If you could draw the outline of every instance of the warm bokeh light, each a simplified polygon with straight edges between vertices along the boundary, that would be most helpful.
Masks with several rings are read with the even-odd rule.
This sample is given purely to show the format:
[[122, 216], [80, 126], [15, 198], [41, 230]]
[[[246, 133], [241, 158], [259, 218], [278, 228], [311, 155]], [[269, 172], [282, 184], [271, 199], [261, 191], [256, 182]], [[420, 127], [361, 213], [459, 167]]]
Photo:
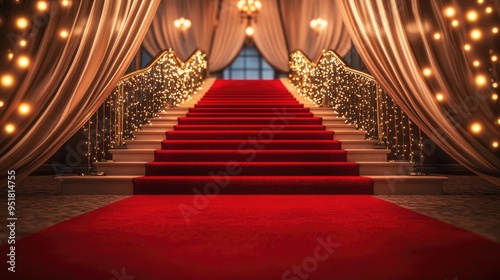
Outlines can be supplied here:
[[494, 93], [491, 95], [492, 100], [498, 100], [498, 94]]
[[487, 14], [488, 12], [488, 14], [492, 12], [494, 10], [490, 7], [487, 7], [485, 10]]
[[493, 88], [497, 88], [498, 87], [498, 83], [496, 82], [495, 81], [492, 85]]
[[482, 128], [481, 124], [479, 123], [473, 123], [470, 128], [470, 129], [473, 133], [477, 133], [481, 132]]
[[61, 2], [61, 5], [64, 6], [69, 6], [70, 2], [66, 0], [65, 0]]
[[251, 36], [255, 33], [253, 32], [255, 32], [253, 27], [252, 26], [248, 26], [245, 30], [245, 34], [250, 37]]
[[498, 120], [497, 118], [497, 122], [500, 126], [500, 117]]
[[459, 21], [457, 20], [453, 20], [451, 24], [452, 24], [453, 27], [455, 27], [459, 25]]
[[25, 47], [27, 45], [27, 41], [23, 39], [24, 40], [20, 40], [19, 43], [19, 44], [21, 47]]
[[499, 147], [499, 143], [495, 141], [495, 142], [492, 143], [493, 148], [498, 148]]
[[466, 16], [467, 20], [472, 22], [477, 20], [478, 18], [478, 13], [476, 11], [472, 10], [472, 11], [467, 12]]
[[15, 126], [11, 124], [6, 124], [4, 128], [7, 133], [10, 134], [14, 132], [15, 130]]
[[491, 57], [491, 61], [496, 62], [497, 61], [497, 57], [498, 56], [494, 55], [492, 56]]
[[24, 29], [28, 27], [28, 20], [26, 18], [22, 17], [16, 20], [16, 26], [21, 29]]
[[11, 60], [13, 59], [14, 55], [13, 53], [9, 53], [8, 55], [8, 59]]
[[441, 102], [442, 101], [444, 100], [444, 95], [441, 93], [437, 93], [435, 96], [437, 100]]
[[0, 101], [0, 107], [3, 107], [4, 106], [4, 102], [2, 101]]
[[480, 4], [484, 3], [484, 0], [478, 0], [477, 2]]
[[474, 40], [478, 40], [482, 37], [482, 33], [481, 30], [477, 29], [475, 29], [470, 32], [470, 37]]
[[465, 44], [464, 46], [464, 50], [468, 51], [472, 49], [471, 48], [470, 44]]
[[23, 68], [27, 68], [29, 66], [30, 62], [29, 58], [26, 56], [21, 56], [17, 59], [17, 63], [19, 67]]
[[487, 81], [486, 77], [483, 75], [480, 74], [475, 77], [475, 81], [476, 85], [481, 86], [482, 86], [486, 85]]
[[4, 87], [9, 87], [13, 85], [14, 83], [14, 77], [12, 75], [8, 74], [4, 74], [1, 78], [1, 85]]
[[444, 15], [448, 17], [452, 17], [454, 16], [456, 12], [454, 8], [452, 7], [447, 7], [446, 9], [445, 7], [444, 14]]
[[18, 110], [20, 114], [24, 115], [28, 114], [31, 110], [31, 108], [28, 104], [24, 103], [19, 106]]
[[441, 38], [441, 34], [437, 32], [435, 33], [434, 33], [433, 37], [435, 38], [433, 39], [439, 40]]
[[38, 7], [36, 8], [40, 11], [42, 11], [42, 12], [47, 10], [48, 9], [48, 5], [47, 2], [43, 1], [39, 1], [36, 6]]
[[480, 66], [480, 62], [477, 60], [476, 59], [473, 63], [473, 66], [477, 67]]
[[61, 38], [67, 38], [69, 34], [67, 30], [61, 30], [59, 35], [60, 35]]
[[427, 77], [431, 75], [432, 73], [431, 69], [429, 68], [424, 68], [422, 74], [423, 72], [423, 75]]
[[493, 27], [492, 29], [492, 33], [497, 34], [499, 30], [498, 27]]

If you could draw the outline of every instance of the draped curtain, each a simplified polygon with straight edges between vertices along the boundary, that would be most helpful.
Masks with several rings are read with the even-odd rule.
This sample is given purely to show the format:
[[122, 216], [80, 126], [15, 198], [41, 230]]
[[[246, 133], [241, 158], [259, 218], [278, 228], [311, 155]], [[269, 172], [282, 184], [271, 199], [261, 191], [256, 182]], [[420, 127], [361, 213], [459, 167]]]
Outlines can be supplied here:
[[[500, 139], [500, 108], [494, 96], [496, 91], [493, 82], [498, 82], [498, 65], [492, 61], [492, 54], [498, 54], [498, 37], [495, 42], [487, 39], [495, 37], [488, 34], [499, 21], [497, 12], [482, 15], [487, 7], [476, 1], [408, 1], [390, 0], [384, 1], [362, 0], [344, 0], [336, 1], [352, 40], [365, 64], [373, 75], [409, 117], [442, 149], [464, 166], [494, 183], [500, 186], [500, 161], [499, 152], [494, 143]], [[465, 17], [465, 13], [472, 9], [480, 12], [482, 16], [471, 25]], [[484, 40], [473, 39], [473, 28], [483, 28]], [[455, 13], [449, 13], [447, 18], [443, 14], [448, 5], [454, 7]], [[486, 20], [486, 27], [482, 25], [481, 20]]]
[[[121, 0], [119, 1], [73, 1], [71, 7], [54, 9], [40, 39], [28, 42], [37, 45], [32, 48], [36, 50], [28, 72], [12, 93], [0, 118], [2, 124], [13, 122], [16, 126], [15, 133], [0, 140], [0, 172], [3, 179], [9, 170], [15, 170], [17, 180], [25, 177], [50, 158], [73, 134], [77, 132], [103, 102], [122, 77], [140, 46], [159, 3], [158, 1], [147, 1]], [[31, 111], [25, 119], [19, 120], [17, 109], [21, 101], [31, 105]], [[59, 37], [60, 27], [69, 27], [69, 36], [63, 40]]]
[[[283, 29], [287, 44], [288, 54], [296, 50], [300, 50], [311, 59], [314, 60], [318, 57], [323, 49], [330, 49], [334, 50], [342, 56], [346, 55], [349, 51], [351, 47], [351, 41], [348, 33], [344, 25], [342, 18], [339, 14], [336, 1], [326, 0], [310, 0], [306, 1], [300, 0], [279, 0], [280, 10], [283, 21]], [[328, 23], [325, 29], [317, 33], [310, 28], [310, 21], [319, 17], [325, 19]]]
[[[184, 61], [198, 49], [205, 53], [210, 53], [212, 40], [216, 22], [218, 1], [214, 0], [171, 0], [167, 1], [162, 1], [157, 10], [156, 15], [144, 40], [144, 47], [149, 54], [155, 55], [166, 49], [171, 48], [175, 51], [179, 58]], [[191, 20], [191, 27], [185, 31], [175, 28], [174, 21], [182, 17]]]

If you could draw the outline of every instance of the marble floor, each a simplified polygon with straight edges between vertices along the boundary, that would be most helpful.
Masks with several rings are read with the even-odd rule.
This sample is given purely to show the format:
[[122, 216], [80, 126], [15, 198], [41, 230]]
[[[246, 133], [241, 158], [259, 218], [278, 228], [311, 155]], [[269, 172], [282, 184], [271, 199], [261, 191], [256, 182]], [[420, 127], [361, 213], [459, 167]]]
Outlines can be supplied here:
[[[443, 195], [381, 195], [376, 197], [387, 201], [476, 233], [486, 238], [500, 243], [500, 188], [493, 185], [476, 176], [449, 176], [449, 180], [445, 183]], [[18, 182], [16, 188], [16, 215], [18, 219], [16, 226], [17, 239], [66, 220], [109, 204], [130, 197], [125, 195], [61, 195], [59, 182], [52, 176], [30, 176], [22, 182]], [[0, 205], [4, 205], [0, 211], [0, 219], [5, 223], [7, 216], [7, 193], [4, 185], [0, 191]], [[7, 236], [7, 228], [2, 226], [0, 232], [0, 245], [5, 244]]]

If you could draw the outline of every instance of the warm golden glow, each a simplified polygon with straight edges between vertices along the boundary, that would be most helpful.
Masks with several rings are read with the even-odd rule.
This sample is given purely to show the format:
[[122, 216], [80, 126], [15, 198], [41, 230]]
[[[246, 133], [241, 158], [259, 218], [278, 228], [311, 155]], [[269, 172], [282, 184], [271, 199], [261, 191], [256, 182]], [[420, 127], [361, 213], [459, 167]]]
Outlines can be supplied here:
[[497, 60], [497, 56], [496, 55], [492, 55], [491, 57], [491, 61], [496, 62]]
[[70, 2], [66, 0], [65, 0], [61, 2], [61, 5], [64, 6], [69, 6]]
[[13, 59], [14, 55], [13, 53], [9, 53], [8, 55], [8, 59], [11, 60]]
[[477, 2], [480, 4], [484, 3], [484, 0], [478, 0]]
[[21, 56], [17, 59], [17, 63], [19, 67], [23, 68], [27, 68], [29, 66], [30, 62], [29, 58], [26, 56]]
[[0, 101], [0, 107], [3, 107], [4, 106], [4, 102], [2, 101]]
[[466, 16], [467, 20], [472, 22], [477, 20], [478, 18], [478, 14], [477, 12], [472, 10], [472, 11], [467, 12]]
[[498, 86], [498, 84], [499, 83], [495, 82], [492, 84], [493, 88], [497, 88]]
[[4, 128], [7, 133], [10, 134], [14, 132], [15, 130], [15, 126], [11, 124], [7, 124]]
[[457, 20], [453, 20], [451, 24], [453, 24], [451, 25], [455, 27], [459, 25], [459, 21]]
[[488, 12], [488, 14], [492, 12], [492, 8], [491, 7], [487, 7], [485, 10], [487, 14]]
[[320, 31], [325, 29], [327, 26], [327, 21], [321, 18], [317, 18], [310, 21], [310, 28], [316, 31]]
[[433, 36], [435, 40], [439, 40], [441, 38], [441, 34], [437, 32], [436, 33], [435, 32]]
[[27, 45], [27, 41], [23, 39], [24, 40], [19, 41], [19, 44], [21, 47], [25, 47]]
[[452, 7], [447, 7], [446, 9], [445, 7], [444, 14], [444, 15], [448, 17], [452, 17], [454, 16], [456, 12], [454, 8]]
[[498, 120], [497, 118], [497, 122], [500, 126], [500, 117]]
[[498, 27], [493, 27], [492, 29], [492, 33], [497, 34], [499, 30]]
[[464, 50], [467, 51], [471, 50], [471, 48], [470, 44], [465, 44], [464, 46]]
[[39, 1], [37, 4], [37, 9], [40, 11], [45, 11], [48, 9], [48, 5], [47, 2], [43, 1]]
[[498, 94], [494, 93], [491, 95], [492, 100], [498, 100]]
[[28, 104], [24, 103], [19, 106], [18, 110], [20, 114], [24, 115], [28, 114], [31, 110], [30, 106]]
[[28, 20], [25, 18], [21, 17], [16, 20], [16, 26], [21, 29], [24, 29], [28, 27]]
[[471, 31], [470, 36], [473, 40], [479, 40], [481, 38], [482, 34], [481, 30], [477, 29], [475, 29]]
[[13, 85], [14, 83], [14, 77], [12, 75], [8, 74], [4, 74], [1, 79], [1, 85], [4, 87], [9, 87]]
[[175, 20], [174, 23], [175, 28], [179, 29], [183, 31], [184, 31], [190, 28], [191, 26], [191, 22], [190, 20], [183, 17], [180, 18]]
[[479, 123], [473, 123], [470, 128], [470, 129], [472, 132], [477, 134], [477, 133], [481, 132], [482, 128], [481, 124]]
[[255, 32], [253, 27], [252, 26], [248, 26], [245, 30], [245, 34], [250, 37], [255, 33], [253, 32]]
[[437, 93], [435, 96], [437, 100], [441, 102], [442, 101], [444, 100], [444, 95], [441, 93]]
[[59, 35], [60, 35], [61, 38], [67, 38], [69, 34], [67, 30], [61, 30]]
[[432, 73], [431, 69], [429, 68], [424, 68], [422, 74], [423, 72], [423, 75], [427, 77], [431, 75]]
[[476, 85], [481, 86], [482, 86], [486, 85], [487, 81], [486, 77], [485, 76], [480, 74], [476, 76], [475, 81]]
[[477, 60], [476, 59], [473, 63], [473, 66], [477, 67], [480, 66], [480, 62]]
[[495, 142], [492, 143], [492, 147], [494, 148], [498, 148], [499, 147], [499, 143], [495, 141]]

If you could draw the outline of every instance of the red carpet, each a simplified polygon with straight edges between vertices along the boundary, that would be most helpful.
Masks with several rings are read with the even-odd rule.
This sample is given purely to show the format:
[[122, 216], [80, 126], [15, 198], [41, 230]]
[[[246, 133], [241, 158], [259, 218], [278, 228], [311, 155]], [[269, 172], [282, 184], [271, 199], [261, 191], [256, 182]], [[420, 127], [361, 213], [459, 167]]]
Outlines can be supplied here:
[[[151, 196], [144, 195], [132, 197], [62, 223], [17, 241], [16, 248], [16, 273], [9, 273], [6, 268], [7, 247], [2, 247], [0, 279], [131, 280], [153, 280], [162, 279], [183, 280], [216, 279], [221, 280], [326, 279], [440, 279], [500, 279], [500, 245], [455, 227], [369, 196], [359, 195], [226, 195], [206, 197], [201, 195]], [[187, 213], [183, 216], [180, 209]]]
[[193, 188], [205, 188], [222, 180], [228, 180], [226, 186], [218, 188], [218, 193], [239, 194], [280, 193], [301, 194], [327, 193], [334, 194], [373, 194], [373, 184], [370, 178], [359, 177], [359, 167], [356, 163], [348, 162], [346, 152], [340, 148], [340, 142], [333, 140], [333, 132], [325, 130], [321, 118], [316, 117], [287, 91], [280, 81], [228, 81], [218, 80], [199, 102], [184, 117], [180, 117], [178, 123], [173, 130], [166, 132], [161, 150], [155, 151], [154, 161], [146, 165], [146, 176], [134, 179], [134, 194], [193, 194]]

